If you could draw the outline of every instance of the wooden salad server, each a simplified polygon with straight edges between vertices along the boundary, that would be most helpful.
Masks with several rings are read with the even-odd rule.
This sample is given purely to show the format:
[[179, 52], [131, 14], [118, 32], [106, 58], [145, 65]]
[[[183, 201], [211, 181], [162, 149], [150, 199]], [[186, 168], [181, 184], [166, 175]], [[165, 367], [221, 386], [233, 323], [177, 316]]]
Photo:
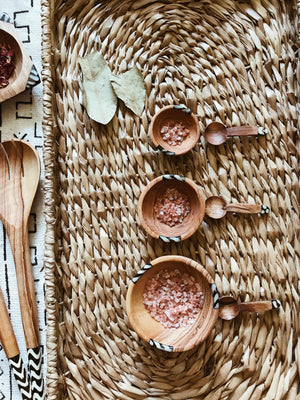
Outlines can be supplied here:
[[233, 203], [227, 204], [225, 200], [218, 196], [212, 196], [207, 198], [205, 204], [205, 211], [208, 216], [215, 219], [219, 219], [225, 216], [227, 212], [230, 212], [246, 214], [268, 214], [270, 211], [269, 207], [264, 205], [245, 204], [237, 203]]
[[20, 140], [11, 140], [2, 143], [0, 147], [0, 216], [6, 231], [11, 247], [14, 258], [21, 312], [22, 321], [26, 345], [28, 352], [28, 362], [30, 375], [33, 400], [39, 400], [44, 398], [44, 390], [42, 374], [42, 350], [39, 344], [39, 328], [37, 306], [35, 295], [34, 280], [30, 256], [30, 252], [28, 238], [28, 221], [32, 205], [38, 185], [40, 173], [40, 162], [38, 154], [34, 148], [27, 142]]
[[26, 369], [22, 358], [20, 352], [17, 342], [10, 319], [1, 288], [0, 291], [0, 341], [7, 357], [10, 366], [13, 372], [19, 388], [23, 400], [32, 400], [31, 391], [31, 386], [28, 373]]

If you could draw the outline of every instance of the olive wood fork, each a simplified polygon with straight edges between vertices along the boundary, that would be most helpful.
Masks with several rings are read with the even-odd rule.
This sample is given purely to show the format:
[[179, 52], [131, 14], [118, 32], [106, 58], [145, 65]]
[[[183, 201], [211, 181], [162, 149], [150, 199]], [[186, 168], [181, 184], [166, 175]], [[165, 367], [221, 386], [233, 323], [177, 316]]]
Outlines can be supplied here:
[[40, 173], [40, 162], [38, 154], [34, 148], [28, 143], [22, 140], [10, 140], [2, 143], [0, 147], [0, 216], [6, 231], [11, 247], [14, 259], [23, 328], [28, 354], [28, 360], [32, 393], [32, 400], [41, 400], [44, 396], [44, 391], [42, 375], [42, 352], [39, 343], [39, 329], [37, 307], [28, 238], [28, 221], [32, 205], [38, 185]]

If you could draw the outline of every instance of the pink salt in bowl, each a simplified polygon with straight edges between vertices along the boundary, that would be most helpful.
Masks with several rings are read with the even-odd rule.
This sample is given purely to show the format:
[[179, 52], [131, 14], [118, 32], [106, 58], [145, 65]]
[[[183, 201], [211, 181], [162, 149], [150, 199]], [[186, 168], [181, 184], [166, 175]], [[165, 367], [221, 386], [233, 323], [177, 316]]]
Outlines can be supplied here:
[[205, 200], [197, 184], [190, 179], [177, 175], [163, 175], [154, 179], [145, 187], [140, 196], [138, 203], [138, 214], [141, 225], [149, 235], [157, 239], [161, 239], [165, 242], [179, 242], [186, 239], [196, 232], [203, 220], [205, 213]]
[[164, 107], [157, 112], [151, 121], [149, 130], [150, 132], [150, 137], [153, 144], [156, 148], [170, 155], [181, 155], [186, 153], [192, 149], [196, 145], [199, 140], [200, 134], [200, 128], [198, 120], [188, 107], [177, 105], [170, 105]]
[[[212, 277], [200, 264], [193, 260], [182, 256], [163, 256], [154, 260], [149, 264], [144, 266], [134, 277], [129, 285], [126, 300], [126, 308], [129, 322], [133, 330], [144, 340], [158, 349], [170, 352], [182, 352], [193, 348], [206, 339], [212, 330], [217, 320], [219, 313], [219, 295]], [[169, 293], [173, 292], [173, 301]]]

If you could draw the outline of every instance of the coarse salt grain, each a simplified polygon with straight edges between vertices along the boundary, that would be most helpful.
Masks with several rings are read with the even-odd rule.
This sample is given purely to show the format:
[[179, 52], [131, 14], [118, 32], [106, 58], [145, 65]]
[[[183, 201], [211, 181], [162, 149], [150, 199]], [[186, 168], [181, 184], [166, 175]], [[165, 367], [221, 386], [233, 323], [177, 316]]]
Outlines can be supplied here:
[[183, 222], [184, 218], [190, 213], [191, 209], [190, 203], [188, 197], [184, 194], [180, 193], [177, 189], [173, 188], [168, 188], [165, 192], [156, 199], [154, 206], [154, 211], [156, 218], [165, 224], [171, 227]]
[[203, 307], [204, 297], [199, 283], [195, 281], [195, 278], [185, 272], [182, 273], [179, 269], [169, 270], [165, 269], [157, 273], [146, 283], [143, 295], [144, 305], [154, 319], [161, 323], [166, 328], [177, 328], [186, 326], [193, 323], [197, 314]]
[[183, 122], [175, 122], [171, 121], [162, 127], [160, 132], [163, 140], [169, 144], [169, 145], [174, 146], [181, 144], [184, 140], [189, 134], [190, 130], [186, 128], [185, 127], [182, 123]]

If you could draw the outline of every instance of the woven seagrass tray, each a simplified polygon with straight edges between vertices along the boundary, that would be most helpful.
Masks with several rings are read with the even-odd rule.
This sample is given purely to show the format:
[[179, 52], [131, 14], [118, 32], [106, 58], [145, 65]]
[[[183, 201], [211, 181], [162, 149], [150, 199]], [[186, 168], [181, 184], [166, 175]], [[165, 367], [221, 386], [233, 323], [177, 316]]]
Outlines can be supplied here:
[[[47, 390], [49, 399], [169, 399], [175, 400], [198, 399], [270, 399], [283, 400], [299, 398], [300, 349], [299, 180], [299, 36], [298, 20], [300, 4], [295, 1], [265, 0], [242, 1], [218, 0], [188, 1], [42, 0], [43, 43], [45, 196], [47, 225], [45, 259], [47, 320]], [[125, 305], [128, 283], [140, 268], [155, 258], [167, 254], [185, 255], [201, 263], [213, 277], [220, 295], [232, 295], [242, 301], [280, 299], [282, 309], [261, 314], [249, 313], [227, 322], [219, 319], [208, 338], [194, 349], [181, 353], [168, 353], [154, 348], [139, 338], [129, 325]], [[206, 217], [198, 231], [190, 238], [180, 243], [167, 243], [150, 238], [141, 227], [137, 215], [137, 202], [141, 191], [150, 180], [165, 173], [174, 173], [191, 178], [201, 187], [205, 196], [222, 195], [227, 201], [264, 204], [272, 210], [268, 217], [229, 215], [218, 221]], [[137, 117], [120, 102], [115, 117], [106, 127], [92, 123], [82, 105], [81, 77], [77, 59], [94, 50], [100, 50], [114, 73], [121, 73], [136, 64], [144, 76], [147, 92], [145, 109], [141, 117]], [[223, 122], [226, 126], [259, 125], [269, 130], [267, 137], [235, 138], [218, 147], [207, 144], [202, 136], [195, 148], [183, 156], [173, 157], [154, 149], [149, 141], [148, 129], [151, 118], [158, 109], [167, 104], [184, 104], [197, 115], [202, 133], [208, 123], [215, 120]]]

